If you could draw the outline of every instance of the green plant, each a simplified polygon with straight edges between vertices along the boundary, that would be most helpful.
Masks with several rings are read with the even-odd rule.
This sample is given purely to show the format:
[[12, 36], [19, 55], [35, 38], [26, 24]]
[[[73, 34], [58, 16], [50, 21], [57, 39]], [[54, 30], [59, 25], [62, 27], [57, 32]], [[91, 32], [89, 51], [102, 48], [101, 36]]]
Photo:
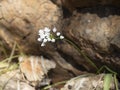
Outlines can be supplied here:
[[[53, 28], [53, 30], [48, 29], [50, 28], [45, 27], [44, 29], [40, 29], [39, 32], [39, 34], [40, 38], [39, 36], [38, 41], [42, 42], [41, 45], [42, 46], [46, 46], [44, 45], [48, 42], [55, 42], [55, 40], [61, 39], [66, 41], [76, 49], [88, 62], [97, 70], [99, 69], [97, 67], [90, 58], [82, 52], [81, 51], [79, 47], [73, 42], [70, 40], [66, 38], [64, 38], [63, 34], [62, 36], [60, 32], [59, 31], [58, 33], [56, 28]], [[54, 33], [56, 34], [51, 34]]]
[[97, 71], [98, 75], [101, 71], [106, 69], [106, 70], [110, 72], [104, 76], [104, 90], [109, 90], [110, 86], [110, 84], [113, 77], [115, 84], [115, 86], [116, 90], [120, 90], [118, 88], [118, 83], [116, 75], [117, 77], [117, 73], [106, 66], [105, 65], [103, 66]]
[[[46, 46], [44, 45], [48, 42], [54, 42], [58, 39], [64, 39], [66, 41], [76, 49], [85, 59], [86, 60], [90, 63], [88, 64], [90, 64], [96, 69], [97, 73], [100, 73], [101, 70], [105, 69], [110, 72], [110, 74], [106, 74], [104, 78], [104, 90], [109, 90], [112, 77], [112, 74], [114, 76], [115, 86], [116, 86], [116, 90], [118, 90], [118, 85], [116, 75], [118, 74], [106, 66], [103, 66], [99, 69], [87, 55], [80, 51], [82, 50], [73, 42], [67, 38], [64, 37], [64, 35], [63, 37], [59, 31], [58, 33], [56, 28], [53, 28], [53, 30], [48, 29], [50, 28], [45, 27], [44, 29], [40, 29], [39, 32], [39, 34], [40, 38], [39, 36], [38, 41], [42, 42], [41, 46]], [[53, 86], [54, 86], [67, 82], [65, 81], [61, 82], [59, 82], [53, 85], [50, 85], [45, 88], [45, 90]], [[55, 34], [51, 34], [51, 32], [52, 30], [52, 33], [56, 33]]]

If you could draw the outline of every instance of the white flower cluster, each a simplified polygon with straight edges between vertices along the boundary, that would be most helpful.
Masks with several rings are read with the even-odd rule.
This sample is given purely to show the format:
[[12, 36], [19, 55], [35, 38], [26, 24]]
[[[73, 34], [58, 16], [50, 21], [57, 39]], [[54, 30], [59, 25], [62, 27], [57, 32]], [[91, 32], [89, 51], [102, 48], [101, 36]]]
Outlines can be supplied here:
[[[41, 46], [45, 46], [45, 43], [48, 42], [55, 42], [56, 38], [57, 35], [57, 38], [59, 37], [59, 39], [64, 39], [64, 35], [63, 37], [60, 32], [57, 32], [57, 29], [54, 27], [52, 30], [47, 27], [43, 28], [45, 29], [41, 29], [39, 30], [39, 34], [40, 38], [39, 36], [38, 41], [42, 42]], [[56, 36], [53, 35], [52, 36], [51, 31], [56, 34]]]

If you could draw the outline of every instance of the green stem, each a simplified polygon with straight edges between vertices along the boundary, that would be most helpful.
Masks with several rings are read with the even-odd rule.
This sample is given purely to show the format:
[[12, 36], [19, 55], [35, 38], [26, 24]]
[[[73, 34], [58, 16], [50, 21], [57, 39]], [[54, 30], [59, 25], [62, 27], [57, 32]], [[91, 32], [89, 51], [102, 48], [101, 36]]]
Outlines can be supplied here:
[[[1, 62], [5, 62], [9, 60], [10, 58], [11, 57], [7, 58], [1, 61]], [[16, 56], [12, 56], [11, 59], [19, 57], [21, 55], [14, 55]]]
[[76, 49], [77, 49], [77, 50], [89, 63], [97, 70], [98, 70], [97, 66], [92, 62], [93, 61], [89, 59], [91, 58], [89, 58], [82, 52], [81, 52], [80, 48], [71, 41], [67, 39], [64, 39], [69, 43]]
[[109, 72], [117, 75], [118, 74], [106, 66], [105, 65], [101, 67], [97, 72], [97, 73], [101, 73], [99, 72], [104, 69], [104, 68], [108, 70]]
[[6, 58], [8, 56], [5, 48], [2, 42], [0, 40], [0, 45], [5, 56]]
[[41, 90], [46, 90], [52, 87], [59, 86], [57, 85], [65, 84], [68, 80], [64, 81], [63, 81], [53, 84], [54, 85], [49, 85], [46, 87]]
[[14, 45], [11, 53], [9, 58], [8, 63], [10, 63], [15, 52], [16, 46], [16, 42], [14, 42]]
[[116, 76], [116, 74], [114, 74], [114, 78], [116, 90], [120, 90], [118, 88], [118, 82]]
[[117, 73], [106, 66], [105, 65], [101, 67], [97, 72], [97, 73], [101, 73], [99, 72], [104, 69], [104, 68], [108, 70], [108, 71], [114, 75], [113, 77], [114, 77], [115, 86], [116, 90], [120, 90], [118, 89], [118, 85], [117, 76], [116, 78]]

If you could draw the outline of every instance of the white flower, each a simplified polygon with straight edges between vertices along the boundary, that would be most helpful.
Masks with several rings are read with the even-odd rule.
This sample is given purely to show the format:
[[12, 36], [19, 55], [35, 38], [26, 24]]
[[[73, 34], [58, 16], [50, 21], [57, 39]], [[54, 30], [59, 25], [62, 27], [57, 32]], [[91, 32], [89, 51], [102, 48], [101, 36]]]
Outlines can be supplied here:
[[43, 30], [39, 30], [40, 39], [44, 39], [45, 35], [44, 36], [44, 31]]
[[63, 37], [59, 31], [58, 33], [56, 28], [55, 26], [52, 30], [52, 32], [56, 34], [56, 36], [54, 36], [51, 34], [51, 30], [47, 27], [43, 28], [45, 29], [40, 29], [39, 32], [38, 36], [39, 35], [38, 41], [42, 42], [41, 46], [46, 46], [44, 45], [48, 42], [55, 42], [56, 40], [56, 38], [63, 39], [64, 37], [64, 35]]
[[50, 35], [50, 29], [46, 27], [42, 30], [42, 29], [39, 30], [39, 34], [40, 38], [39, 36], [38, 41], [42, 42], [41, 46], [45, 46], [45, 44], [46, 42], [51, 40]]
[[57, 30], [56, 27], [54, 27], [53, 30], [54, 34]]
[[64, 39], [64, 35], [63, 37], [61, 34], [60, 39]]
[[57, 32], [56, 35], [59, 36], [60, 36], [60, 32]]
[[52, 39], [51, 42], [55, 42], [55, 39]]
[[45, 46], [45, 43], [42, 43], [41, 46]]
[[46, 38], [42, 41], [45, 43], [48, 41]]
[[51, 32], [50, 31], [50, 29], [49, 28], [45, 27], [44, 31], [47, 33]]
[[47, 40], [48, 42], [51, 41], [51, 38], [48, 38]]
[[42, 39], [40, 38], [38, 38], [38, 41], [42, 41]]

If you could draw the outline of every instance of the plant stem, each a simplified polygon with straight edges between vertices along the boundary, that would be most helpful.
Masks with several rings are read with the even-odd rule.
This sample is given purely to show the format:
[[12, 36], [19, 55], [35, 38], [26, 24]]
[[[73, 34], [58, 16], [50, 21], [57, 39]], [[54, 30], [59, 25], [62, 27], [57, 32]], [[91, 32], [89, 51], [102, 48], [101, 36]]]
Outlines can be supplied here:
[[101, 67], [97, 72], [97, 73], [101, 73], [99, 72], [104, 69], [104, 68], [108, 70], [109, 72], [115, 74], [116, 75], [118, 74], [106, 66], [105, 65]]
[[118, 82], [116, 76], [116, 74], [114, 74], [114, 78], [116, 90], [120, 90], [118, 88]]
[[[19, 57], [21, 55], [14, 55], [16, 56], [12, 56], [11, 59]], [[9, 57], [5, 59], [0, 62], [5, 62], [11, 58]]]
[[16, 42], [14, 42], [14, 45], [11, 53], [9, 58], [8, 63], [10, 63], [15, 52], [16, 44]]
[[97, 70], [98, 70], [97, 66], [92, 62], [93, 61], [89, 59], [91, 58], [89, 58], [82, 52], [81, 52], [80, 48], [71, 41], [65, 38], [66, 41], [70, 44], [76, 49], [77, 49], [77, 50], [89, 63]]
[[48, 85], [48, 86], [42, 89], [42, 90], [46, 90], [52, 87], [58, 86], [59, 85], [64, 84], [69, 80], [58, 82], [52, 85]]

